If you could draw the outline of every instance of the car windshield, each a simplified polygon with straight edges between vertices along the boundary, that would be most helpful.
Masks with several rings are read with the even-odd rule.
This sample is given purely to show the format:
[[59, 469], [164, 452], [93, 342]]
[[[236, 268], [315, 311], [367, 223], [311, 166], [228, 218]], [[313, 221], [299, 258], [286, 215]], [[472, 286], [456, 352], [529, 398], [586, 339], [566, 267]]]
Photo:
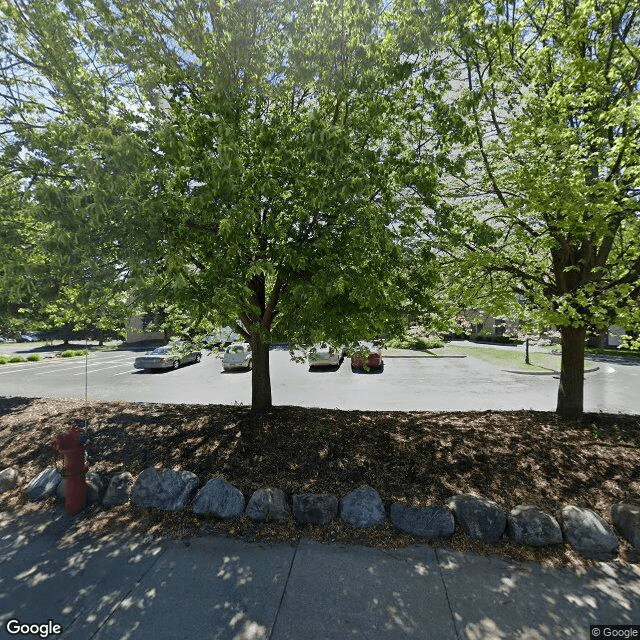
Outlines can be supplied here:
[[164, 347], [159, 347], [155, 349], [151, 352], [151, 355], [164, 355], [168, 353], [169, 353], [169, 347], [167, 346], [162, 346]]
[[227, 352], [236, 354], [237, 353], [241, 353], [245, 351], [244, 345], [234, 345], [230, 347], [229, 348]]

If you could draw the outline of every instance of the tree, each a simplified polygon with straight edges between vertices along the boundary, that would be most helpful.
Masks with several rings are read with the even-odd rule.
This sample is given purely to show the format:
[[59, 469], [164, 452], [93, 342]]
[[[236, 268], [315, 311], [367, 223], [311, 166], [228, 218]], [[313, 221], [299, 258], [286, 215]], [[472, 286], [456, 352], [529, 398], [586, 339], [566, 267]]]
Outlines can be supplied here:
[[7, 314], [19, 314], [33, 328], [123, 332], [128, 312], [125, 304], [128, 268], [121, 258], [122, 238], [127, 236], [126, 213], [131, 204], [133, 166], [137, 161], [136, 135], [129, 135], [137, 120], [131, 109], [130, 83], [123, 70], [100, 62], [99, 49], [91, 44], [91, 35], [77, 16], [75, 3], [58, 3], [41, 0], [31, 3], [17, 2], [2, 7], [3, 27], [0, 37], [0, 126], [4, 127], [0, 145], [0, 191], [3, 195], [0, 223], [1, 251], [6, 254], [0, 277], [8, 302]]
[[566, 417], [583, 413], [584, 336], [588, 328], [599, 330], [616, 321], [623, 324], [638, 322], [640, 287], [640, 135], [640, 10], [631, 0], [474, 0], [465, 3], [451, 2], [438, 17], [445, 26], [441, 58], [450, 63], [450, 88], [448, 100], [438, 101], [430, 122], [440, 133], [441, 140], [459, 144], [458, 161], [464, 161], [464, 171], [451, 171], [446, 185], [449, 231], [443, 249], [451, 255], [459, 281], [482, 283], [501, 304], [505, 300], [500, 291], [520, 295], [539, 322], [561, 328], [562, 359], [557, 412]]
[[[99, 245], [99, 257], [113, 250], [118, 257], [111, 265], [126, 264], [133, 284], [155, 278], [157, 298], [189, 309], [194, 327], [200, 322], [234, 324], [253, 349], [252, 406], [258, 410], [270, 407], [269, 344], [284, 339], [293, 347], [322, 340], [340, 343], [402, 331], [409, 309], [406, 293], [416, 252], [404, 253], [416, 209], [404, 207], [396, 179], [403, 152], [401, 125], [404, 87], [412, 69], [397, 49], [383, 3], [346, 1], [335, 6], [323, 3], [240, 0], [224, 3], [128, 1], [74, 3], [39, 0], [36, 7], [20, 3], [18, 12], [8, 13], [42, 76], [53, 82], [66, 101], [62, 114], [49, 113], [42, 124], [46, 131], [64, 121], [83, 129], [82, 146], [66, 137], [67, 160], [56, 164], [73, 168], [83, 200], [81, 210], [91, 229], [113, 220], [116, 246]], [[89, 159], [88, 167], [107, 164], [115, 147], [124, 155], [131, 185], [118, 178], [119, 193], [77, 159]], [[74, 43], [71, 54], [52, 70], [49, 52]], [[112, 130], [121, 130], [120, 145], [108, 143]], [[47, 13], [54, 15], [55, 34], [47, 30]], [[85, 94], [93, 96], [97, 106], [86, 105]], [[50, 168], [52, 149], [42, 163]], [[41, 38], [28, 37], [35, 28]]]

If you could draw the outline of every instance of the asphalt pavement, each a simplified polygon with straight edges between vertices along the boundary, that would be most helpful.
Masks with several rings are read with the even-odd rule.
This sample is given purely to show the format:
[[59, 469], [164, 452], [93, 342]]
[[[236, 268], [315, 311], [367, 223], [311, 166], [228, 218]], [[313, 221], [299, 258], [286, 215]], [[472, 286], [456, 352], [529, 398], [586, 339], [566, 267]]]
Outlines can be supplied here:
[[[364, 639], [487, 640], [559, 638], [584, 639], [598, 637], [589, 630], [591, 625], [640, 625], [640, 566], [601, 563], [583, 573], [569, 569], [551, 570], [536, 564], [515, 563], [424, 546], [390, 550], [322, 544], [304, 539], [295, 546], [246, 543], [235, 539], [212, 537], [177, 540], [116, 534], [99, 537], [73, 537], [72, 518], [60, 510], [35, 513], [16, 521], [0, 512], [0, 638], [62, 638], [66, 640], [173, 640], [185, 638], [203, 640], [327, 640]], [[36, 625], [32, 634], [18, 635], [12, 632], [24, 625]]]
[[[352, 373], [348, 358], [337, 368], [311, 370], [307, 364], [292, 362], [286, 349], [274, 348], [270, 353], [273, 404], [348, 410], [416, 411], [530, 410], [555, 411], [559, 380], [552, 375], [532, 376], [506, 372], [503, 366], [472, 357], [458, 358], [433, 358], [414, 352], [395, 350], [385, 350], [383, 370], [366, 373]], [[182, 367], [175, 371], [149, 372], [133, 369], [133, 361], [140, 351], [121, 349], [93, 352], [88, 358], [46, 359], [40, 362], [3, 365], [0, 369], [0, 396], [84, 398], [85, 390], [90, 400], [107, 401], [213, 404], [251, 404], [251, 372], [223, 372], [220, 359], [205, 352], [201, 363]], [[612, 362], [603, 360], [592, 362], [599, 370], [585, 375], [585, 411], [640, 413], [640, 360], [629, 362]], [[11, 345], [12, 349], [27, 354], [31, 345]], [[10, 345], [2, 345], [0, 352], [9, 351]]]

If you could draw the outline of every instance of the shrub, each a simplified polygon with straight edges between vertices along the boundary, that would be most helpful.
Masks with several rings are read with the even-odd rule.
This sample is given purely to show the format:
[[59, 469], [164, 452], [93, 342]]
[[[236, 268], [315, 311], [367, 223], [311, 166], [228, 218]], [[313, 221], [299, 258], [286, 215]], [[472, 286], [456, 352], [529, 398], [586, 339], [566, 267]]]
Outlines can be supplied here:
[[423, 348], [430, 349], [439, 348], [443, 348], [444, 344], [443, 340], [437, 337], [423, 337], [419, 338], [419, 342], [423, 345]]
[[41, 358], [40, 354], [32, 354], [26, 357], [26, 359], [29, 361], [40, 361], [41, 359]]
[[427, 337], [406, 335], [402, 338], [398, 339], [399, 338], [392, 339], [387, 342], [387, 346], [391, 348], [395, 348], [421, 350], [439, 348], [444, 347], [444, 343], [439, 337]]
[[8, 361], [7, 357], [3, 356], [0, 356], [0, 365], [6, 364]]
[[17, 355], [10, 356], [8, 362], [12, 363], [25, 362], [25, 358], [21, 356]]
[[640, 336], [635, 336], [625, 334], [621, 336], [621, 343], [618, 348], [621, 349], [636, 350], [640, 350]]

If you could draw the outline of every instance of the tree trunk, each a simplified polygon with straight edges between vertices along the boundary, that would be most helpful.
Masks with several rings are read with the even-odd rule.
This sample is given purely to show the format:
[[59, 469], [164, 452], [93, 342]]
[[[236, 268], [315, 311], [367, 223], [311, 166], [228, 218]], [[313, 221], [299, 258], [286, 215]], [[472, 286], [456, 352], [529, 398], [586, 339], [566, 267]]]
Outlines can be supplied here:
[[608, 329], [604, 329], [599, 332], [598, 337], [598, 348], [600, 349], [604, 349], [607, 347]]
[[252, 356], [252, 410], [261, 411], [272, 407], [269, 360], [269, 344], [263, 342], [260, 334], [254, 333], [251, 340]]
[[569, 326], [560, 328], [562, 353], [561, 360], [561, 371], [556, 412], [563, 417], [571, 418], [580, 416], [583, 412], [584, 366], [584, 355], [586, 331], [585, 327], [574, 327]]

